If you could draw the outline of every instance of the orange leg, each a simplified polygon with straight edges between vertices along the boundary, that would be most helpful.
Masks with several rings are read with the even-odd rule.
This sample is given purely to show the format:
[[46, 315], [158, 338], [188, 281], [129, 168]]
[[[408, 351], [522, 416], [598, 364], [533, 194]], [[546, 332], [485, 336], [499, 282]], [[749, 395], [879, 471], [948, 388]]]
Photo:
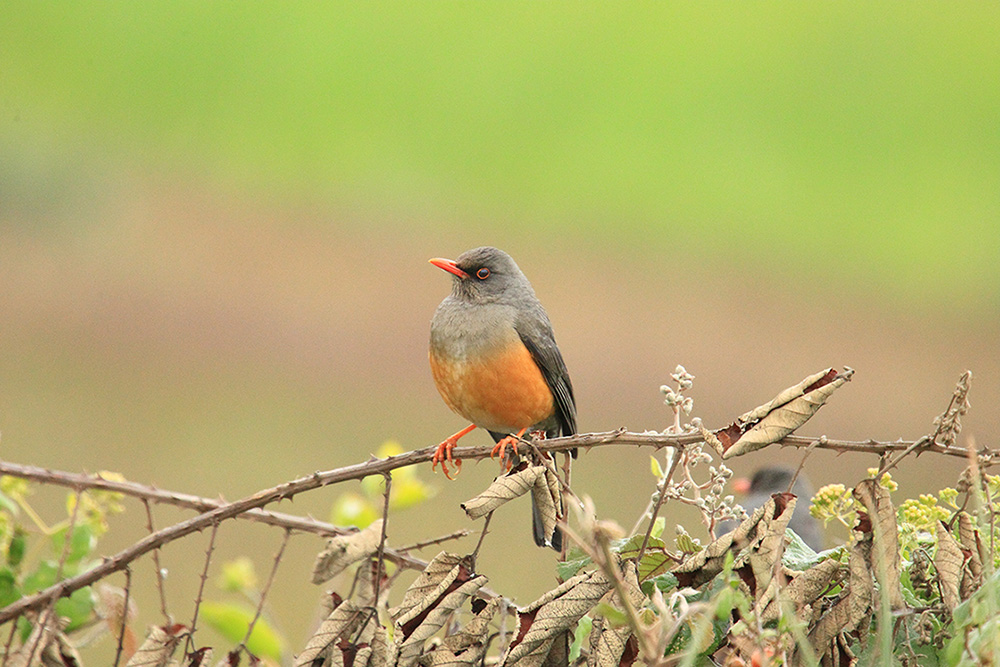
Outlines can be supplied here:
[[498, 454], [502, 462], [503, 461], [506, 448], [509, 444], [514, 449], [515, 455], [517, 452], [517, 443], [527, 430], [527, 427], [522, 429], [515, 435], [509, 435], [500, 440], [495, 446], [491, 452], [491, 458], [495, 458]]
[[456, 470], [456, 475], [460, 472], [461, 466], [461, 459], [454, 459], [452, 456], [452, 450], [457, 444], [459, 439], [465, 436], [476, 428], [476, 424], [470, 424], [469, 426], [447, 438], [439, 444], [432, 458], [432, 470], [436, 469], [437, 464], [441, 463], [443, 472], [448, 479], [453, 480], [447, 465], [449, 461], [455, 464]]

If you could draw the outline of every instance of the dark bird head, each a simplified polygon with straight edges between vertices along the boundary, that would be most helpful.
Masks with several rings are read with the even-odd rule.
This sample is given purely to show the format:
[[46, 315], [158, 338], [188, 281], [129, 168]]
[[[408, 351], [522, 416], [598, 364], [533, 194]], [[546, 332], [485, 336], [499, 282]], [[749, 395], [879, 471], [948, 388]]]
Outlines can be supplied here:
[[437, 258], [429, 260], [432, 264], [454, 275], [452, 295], [459, 300], [474, 303], [506, 303], [515, 304], [527, 300], [535, 300], [534, 292], [529, 282], [512, 258], [506, 252], [493, 247], [485, 246], [463, 252], [456, 260]]

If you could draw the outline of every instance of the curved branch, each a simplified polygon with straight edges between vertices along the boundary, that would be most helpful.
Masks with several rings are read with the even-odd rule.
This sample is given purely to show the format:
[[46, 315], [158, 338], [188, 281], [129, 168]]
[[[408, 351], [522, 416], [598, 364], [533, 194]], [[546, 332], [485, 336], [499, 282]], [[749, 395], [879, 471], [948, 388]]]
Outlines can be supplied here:
[[[299, 529], [314, 531], [319, 522], [262, 511], [262, 507], [313, 489], [349, 480], [358, 480], [370, 475], [385, 474], [400, 468], [430, 461], [437, 448], [433, 446], [384, 459], [375, 459], [325, 472], [319, 472], [263, 490], [235, 502], [227, 503], [159, 490], [128, 482], [115, 482], [88, 475], [77, 476], [33, 467], [0, 462], [0, 473], [71, 486], [107, 489], [153, 500], [203, 509], [202, 514], [151, 534], [88, 571], [57, 583], [49, 588], [19, 600], [0, 610], [0, 624], [93, 583], [114, 572], [122, 569], [141, 556], [165, 544], [228, 519], [244, 516], [288, 528], [299, 528], [287, 522], [294, 519], [304, 522], [312, 527]], [[682, 446], [702, 441], [700, 433], [668, 434], [653, 432], [635, 433], [621, 429], [614, 431], [576, 435], [537, 442], [538, 449], [548, 452], [563, 451], [578, 447], [588, 448], [609, 445], [651, 447]], [[890, 451], [905, 451], [917, 441], [848, 441], [790, 435], [781, 441], [781, 445], [879, 454]], [[424, 569], [426, 562], [387, 548], [384, 557], [404, 567]], [[454, 448], [454, 457], [477, 460], [490, 457], [492, 446]], [[931, 443], [923, 450], [964, 458], [968, 456], [967, 449]], [[994, 464], [1000, 452], [984, 448], [977, 452], [983, 465]]]

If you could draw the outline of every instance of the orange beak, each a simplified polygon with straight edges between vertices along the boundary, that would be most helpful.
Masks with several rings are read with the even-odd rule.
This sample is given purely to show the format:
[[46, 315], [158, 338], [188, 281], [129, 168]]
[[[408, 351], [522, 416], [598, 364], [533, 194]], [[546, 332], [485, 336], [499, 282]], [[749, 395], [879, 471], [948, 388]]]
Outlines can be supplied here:
[[441, 269], [444, 270], [464, 279], [470, 277], [466, 272], [459, 268], [454, 260], [439, 258], [432, 258], [428, 262]]

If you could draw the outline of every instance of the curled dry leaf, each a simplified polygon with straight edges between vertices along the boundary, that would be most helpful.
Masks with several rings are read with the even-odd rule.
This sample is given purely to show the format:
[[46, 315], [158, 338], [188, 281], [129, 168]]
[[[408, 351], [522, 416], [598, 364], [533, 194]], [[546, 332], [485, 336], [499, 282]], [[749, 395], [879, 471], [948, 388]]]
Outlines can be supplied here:
[[538, 667], [543, 664], [554, 642], [567, 630], [574, 627], [581, 617], [592, 609], [611, 588], [612, 582], [600, 571], [593, 571], [570, 579], [518, 612], [519, 630], [499, 664], [521, 667]]
[[544, 468], [542, 473], [538, 475], [531, 491], [535, 503], [534, 507], [538, 511], [543, 531], [543, 535], [548, 539], [554, 534], [558, 520], [564, 515], [564, 511], [559, 480], [551, 470]]
[[871, 575], [871, 534], [866, 534], [850, 549], [848, 567], [848, 580], [844, 590], [830, 608], [816, 623], [809, 634], [808, 639], [818, 659], [825, 654], [833, 647], [832, 643], [838, 638], [841, 632], [852, 632], [868, 615], [872, 607], [874, 591], [874, 582]]
[[937, 550], [934, 557], [934, 563], [937, 571], [943, 605], [952, 612], [961, 601], [960, 589], [964, 560], [964, 555], [960, 546], [941, 521], [937, 521], [936, 526]]
[[212, 647], [202, 647], [204, 648], [196, 649], [187, 655], [188, 662], [186, 663], [185, 667], [210, 667], [214, 654]]
[[[780, 551], [776, 551], [784, 538], [784, 530], [791, 518], [794, 503], [789, 504], [795, 497], [791, 494], [774, 494], [764, 505], [756, 509], [753, 514], [741, 522], [734, 531], [722, 535], [701, 550], [690, 555], [678, 566], [671, 571], [677, 578], [680, 586], [699, 586], [713, 578], [722, 570], [726, 554], [734, 547], [742, 550], [734, 563], [734, 568], [739, 569], [749, 565], [768, 571], [767, 558], [776, 555], [780, 561]], [[762, 543], [764, 549], [770, 556], [760, 558], [759, 554]], [[769, 571], [765, 576], [764, 588], [772, 577]]]
[[964, 572], [960, 591], [962, 599], [967, 599], [982, 585], [983, 577], [983, 560], [989, 558], [989, 554], [984, 554], [982, 541], [978, 530], [975, 526], [971, 517], [967, 512], [962, 511], [958, 513], [959, 541], [968, 558]]
[[339, 604], [322, 623], [307, 643], [304, 649], [296, 658], [294, 663], [296, 667], [311, 667], [315, 665], [325, 665], [330, 654], [341, 649], [337, 645], [340, 641], [349, 637], [366, 617], [370, 611], [364, 608], [359, 607], [350, 599]]
[[38, 618], [33, 619], [34, 623], [33, 629], [18, 651], [11, 655], [8, 664], [12, 667], [33, 667], [39, 663], [40, 656], [49, 650], [59, 630], [58, 616], [52, 612], [45, 616], [45, 622], [41, 623]]
[[713, 432], [702, 430], [706, 440], [726, 459], [760, 449], [770, 444], [778, 442], [798, 428], [814, 415], [834, 391], [852, 378], [854, 371], [849, 368], [839, 375], [835, 369], [831, 368], [810, 376], [794, 386], [786, 389], [769, 402], [742, 415], [730, 426]]
[[512, 469], [509, 473], [497, 477], [484, 492], [460, 505], [471, 519], [477, 519], [493, 511], [508, 501], [532, 491], [540, 477], [544, 479], [546, 468], [542, 466], [527, 466], [523, 464]]
[[420, 657], [419, 664], [423, 667], [469, 667], [480, 664], [488, 646], [489, 626], [499, 607], [499, 598], [493, 598], [480, 609], [467, 625], [458, 632], [444, 638], [440, 645]]
[[442, 552], [435, 558], [407, 591], [400, 606], [390, 612], [395, 624], [395, 650], [398, 667], [406, 667], [414, 664], [423, 652], [424, 643], [441, 629], [447, 621], [467, 600], [487, 583], [487, 577], [472, 573], [468, 557]]
[[757, 524], [757, 533], [754, 542], [738, 556], [734, 563], [734, 568], [738, 570], [742, 567], [743, 561], [749, 562], [755, 584], [752, 590], [759, 609], [762, 602], [766, 604], [764, 591], [771, 591], [767, 594], [772, 597], [776, 594], [775, 570], [780, 566], [784, 550], [785, 532], [795, 508], [796, 498], [793, 494], [782, 493], [773, 495], [770, 501], [774, 503], [774, 512], [765, 514]]
[[[591, 654], [588, 660], [588, 667], [614, 667], [630, 665], [634, 663], [637, 657], [637, 643], [633, 637], [633, 629], [626, 625], [614, 627], [604, 617], [599, 617], [594, 620], [591, 635]], [[646, 598], [639, 586], [637, 568], [634, 561], [626, 561], [623, 568], [624, 574], [625, 589], [633, 609], [640, 609]], [[624, 605], [614, 588], [606, 594], [601, 601], [612, 607], [623, 611]]]
[[49, 613], [43, 626], [37, 623], [26, 641], [17, 652], [13, 653], [6, 662], [10, 667], [79, 667], [82, 663], [79, 655], [76, 649], [60, 628], [65, 627], [66, 623], [61, 623], [57, 614]]
[[352, 564], [376, 554], [381, 538], [383, 519], [378, 519], [364, 529], [353, 534], [337, 536], [329, 539], [325, 547], [317, 557], [312, 576], [312, 583], [319, 584], [331, 579]]
[[180, 640], [187, 632], [187, 626], [177, 624], [170, 626], [153, 626], [142, 644], [128, 662], [126, 667], [165, 667], [168, 663]]
[[[893, 611], [905, 608], [900, 581], [901, 570], [898, 529], [895, 510], [889, 497], [889, 491], [874, 479], [866, 479], [859, 483], [853, 491], [854, 498], [862, 505], [870, 523], [872, 535], [872, 573], [888, 593], [890, 606]], [[866, 522], [862, 516], [861, 522], [863, 526]]]
[[778, 619], [781, 614], [781, 603], [785, 602], [794, 608], [796, 617], [803, 618], [803, 611], [807, 605], [813, 605], [826, 590], [842, 567], [841, 563], [833, 558], [823, 561], [804, 571], [790, 578], [790, 583], [779, 593], [780, 597], [773, 597], [761, 613], [761, 619], [764, 624]]

